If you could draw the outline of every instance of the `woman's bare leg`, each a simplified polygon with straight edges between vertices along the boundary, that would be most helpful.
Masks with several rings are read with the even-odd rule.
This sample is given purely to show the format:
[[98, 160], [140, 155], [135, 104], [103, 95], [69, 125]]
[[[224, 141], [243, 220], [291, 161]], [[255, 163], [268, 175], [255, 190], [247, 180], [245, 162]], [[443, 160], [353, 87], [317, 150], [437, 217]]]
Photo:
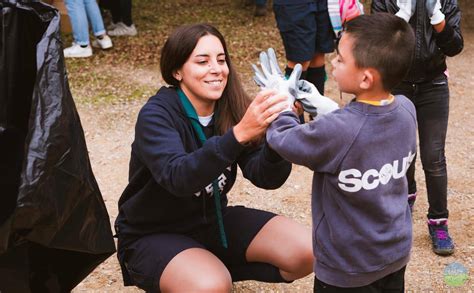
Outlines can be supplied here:
[[314, 257], [312, 251], [312, 238], [310, 229], [294, 221], [282, 216], [276, 216], [267, 223], [259, 232], [249, 245], [246, 254], [247, 261], [252, 262], [260, 262], [269, 263], [279, 268], [281, 274], [284, 279], [289, 281], [304, 277], [313, 271], [313, 263]]
[[192, 248], [183, 251], [174, 257], [166, 267], [160, 279], [160, 291], [165, 292], [231, 292], [232, 288], [232, 280], [229, 272], [224, 264], [214, 255], [209, 251], [199, 248]]

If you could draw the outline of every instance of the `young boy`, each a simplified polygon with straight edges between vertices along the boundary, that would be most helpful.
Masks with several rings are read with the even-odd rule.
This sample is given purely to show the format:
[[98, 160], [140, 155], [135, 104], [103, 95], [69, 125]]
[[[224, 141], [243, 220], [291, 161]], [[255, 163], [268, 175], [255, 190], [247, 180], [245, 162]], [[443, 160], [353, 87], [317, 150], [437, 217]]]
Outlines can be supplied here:
[[[416, 33], [417, 45], [413, 61], [409, 72], [402, 82], [392, 90], [392, 94], [402, 94], [409, 98], [415, 105], [417, 113], [421, 160], [425, 176], [427, 194], [429, 205], [427, 216], [429, 233], [431, 238], [433, 251], [440, 255], [451, 255], [454, 251], [454, 243], [448, 232], [448, 217], [447, 186], [448, 182], [445, 153], [445, 144], [448, 124], [449, 108], [449, 94], [446, 56], [454, 56], [460, 53], [463, 47], [463, 39], [460, 26], [461, 13], [456, 0], [404, 0], [373, 0], [372, 5], [372, 12], [386, 12], [397, 15], [409, 23]], [[416, 198], [415, 166], [414, 162], [407, 172], [409, 191], [408, 201], [412, 208]]]
[[313, 249], [315, 257], [315, 287], [316, 292], [382, 292], [390, 289], [394, 292], [404, 292], [404, 271], [409, 259], [412, 239], [412, 231], [410, 210], [406, 199], [408, 190], [405, 173], [416, 152], [416, 118], [414, 105], [404, 96], [392, 96], [390, 92], [404, 77], [410, 65], [414, 47], [414, 35], [410, 27], [400, 18], [387, 14], [362, 15], [348, 22], [337, 49], [337, 58], [332, 61], [334, 68], [333, 75], [341, 91], [354, 94], [355, 98], [345, 107], [325, 115], [314, 121], [300, 125], [297, 116], [291, 111], [284, 112], [272, 123], [267, 132], [267, 139], [270, 146], [284, 158], [294, 163], [304, 165], [314, 171], [312, 189]]

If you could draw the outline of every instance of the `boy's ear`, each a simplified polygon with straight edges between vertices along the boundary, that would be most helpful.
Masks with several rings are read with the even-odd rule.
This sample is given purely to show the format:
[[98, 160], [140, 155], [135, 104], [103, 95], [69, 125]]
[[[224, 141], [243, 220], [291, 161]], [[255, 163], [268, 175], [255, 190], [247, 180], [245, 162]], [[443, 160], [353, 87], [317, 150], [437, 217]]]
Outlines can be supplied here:
[[361, 89], [367, 90], [373, 87], [377, 77], [377, 72], [374, 70], [370, 68], [368, 68], [363, 70], [362, 80], [359, 85]]

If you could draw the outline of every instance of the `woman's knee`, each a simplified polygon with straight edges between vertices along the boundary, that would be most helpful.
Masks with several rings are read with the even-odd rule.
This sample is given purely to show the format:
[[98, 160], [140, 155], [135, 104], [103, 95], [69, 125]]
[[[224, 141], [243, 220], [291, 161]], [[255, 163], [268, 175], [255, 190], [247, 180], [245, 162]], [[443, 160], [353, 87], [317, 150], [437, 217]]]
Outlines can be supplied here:
[[225, 266], [218, 258], [208, 251], [200, 248], [194, 248], [186, 250], [175, 256], [165, 268], [160, 278], [159, 284], [161, 291], [166, 292], [230, 292], [232, 289], [232, 280], [229, 272]]
[[218, 277], [210, 276], [205, 276], [207, 277], [203, 277], [198, 280], [196, 280], [195, 284], [193, 287], [193, 291], [196, 292], [231, 292], [232, 290], [232, 282], [230, 276], [228, 278], [222, 276]]
[[216, 275], [204, 275], [197, 272], [193, 275], [181, 276], [175, 276], [175, 280], [164, 280], [160, 281], [160, 290], [163, 292], [232, 292], [232, 281], [230, 276]]
[[305, 239], [300, 239], [294, 243], [291, 251], [289, 251], [288, 261], [288, 269], [293, 272], [299, 272], [302, 277], [308, 274], [312, 271], [313, 267], [314, 257], [312, 249], [312, 243], [304, 240]]

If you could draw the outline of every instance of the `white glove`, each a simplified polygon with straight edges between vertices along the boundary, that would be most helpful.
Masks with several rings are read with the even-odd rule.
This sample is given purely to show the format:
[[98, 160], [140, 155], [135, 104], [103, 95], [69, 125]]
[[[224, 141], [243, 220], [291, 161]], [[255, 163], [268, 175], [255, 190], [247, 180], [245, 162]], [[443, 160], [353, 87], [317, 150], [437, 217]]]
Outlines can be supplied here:
[[320, 94], [316, 87], [311, 83], [305, 80], [300, 80], [298, 83], [298, 89], [296, 99], [302, 103], [304, 110], [314, 117], [318, 115], [323, 115], [333, 111], [339, 109], [338, 104], [331, 99]]
[[426, 8], [429, 18], [430, 16], [430, 21], [431, 25], [436, 25], [442, 22], [445, 18], [445, 16], [441, 11], [442, 6], [441, 5], [440, 0], [426, 0]]
[[408, 23], [410, 19], [414, 14], [416, 7], [416, 0], [397, 0], [396, 3], [399, 8], [399, 10], [395, 15], [403, 19]]
[[251, 64], [254, 71], [254, 81], [263, 89], [274, 89], [278, 91], [278, 93], [283, 93], [287, 94], [288, 100], [288, 107], [281, 112], [288, 111], [292, 111], [292, 107], [295, 101], [297, 89], [297, 84], [302, 72], [302, 68], [300, 64], [296, 65], [288, 79], [286, 79], [279, 67], [275, 53], [273, 49], [269, 48], [266, 52], [260, 52], [260, 61], [261, 71], [255, 64]]

